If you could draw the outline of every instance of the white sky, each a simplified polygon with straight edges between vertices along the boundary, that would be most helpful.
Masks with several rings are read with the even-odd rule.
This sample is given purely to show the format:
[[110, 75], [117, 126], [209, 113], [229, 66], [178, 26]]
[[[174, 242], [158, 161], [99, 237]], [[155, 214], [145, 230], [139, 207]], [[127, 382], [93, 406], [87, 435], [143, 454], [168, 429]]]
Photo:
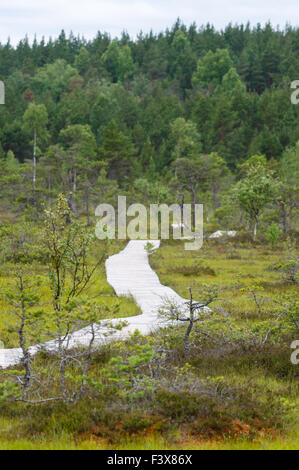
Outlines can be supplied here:
[[99, 30], [110, 33], [112, 37], [120, 35], [123, 30], [127, 30], [130, 35], [134, 37], [141, 30], [147, 32], [152, 28], [155, 33], [172, 26], [178, 16], [183, 22], [188, 25], [195, 21], [198, 26], [210, 22], [219, 30], [230, 22], [235, 23], [245, 23], [249, 21], [253, 25], [259, 22], [263, 24], [269, 20], [275, 28], [278, 24], [282, 29], [287, 22], [295, 26], [299, 26], [299, 4], [298, 0], [183, 0], [45, 0], [0, 0], [0, 41], [5, 43], [9, 35], [14, 45], [27, 34], [31, 41], [35, 34], [39, 40], [43, 35], [47, 38], [51, 36], [56, 37], [63, 28], [68, 33], [72, 30], [74, 34], [84, 35], [88, 39], [93, 38]]

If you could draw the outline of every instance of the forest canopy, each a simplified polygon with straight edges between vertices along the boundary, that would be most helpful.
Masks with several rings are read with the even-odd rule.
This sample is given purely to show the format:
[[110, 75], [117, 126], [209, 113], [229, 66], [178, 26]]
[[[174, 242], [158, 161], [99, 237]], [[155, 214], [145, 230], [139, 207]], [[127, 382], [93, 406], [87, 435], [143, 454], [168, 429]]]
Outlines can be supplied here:
[[150, 145], [155, 166], [161, 171], [169, 162], [173, 143], [170, 138], [172, 122], [180, 116], [195, 126], [200, 135], [203, 152], [219, 151], [232, 168], [252, 154], [260, 152], [270, 158], [279, 158], [286, 147], [295, 144], [299, 137], [298, 108], [290, 105], [290, 83], [299, 77], [299, 29], [288, 26], [283, 30], [276, 30], [269, 24], [254, 27], [230, 24], [222, 31], [217, 31], [210, 25], [199, 28], [194, 24], [188, 28], [178, 20], [173, 27], [160, 34], [139, 34], [135, 41], [124, 32], [120, 39], [112, 39], [108, 34], [99, 32], [91, 41], [62, 32], [57, 39], [30, 43], [25, 37], [15, 48], [9, 42], [0, 45], [0, 78], [6, 84], [6, 105], [0, 108], [0, 155], [5, 156], [9, 150], [13, 151], [18, 160], [23, 161], [31, 155], [30, 134], [23, 129], [22, 117], [30, 102], [43, 103], [47, 108], [49, 138], [40, 148], [56, 143], [61, 130], [70, 125], [81, 124], [90, 126], [99, 146], [103, 144], [105, 128], [114, 120], [119, 133], [126, 135], [135, 149], [136, 157], [140, 156], [146, 145]]
[[[291, 83], [299, 77], [299, 28], [288, 26], [283, 30], [273, 28], [269, 22], [266, 26], [230, 25], [220, 32], [209, 24], [198, 28], [194, 23], [188, 27], [177, 20], [172, 28], [158, 34], [141, 32], [134, 41], [126, 32], [118, 39], [100, 31], [92, 41], [62, 32], [57, 39], [30, 43], [26, 37], [15, 48], [9, 42], [0, 45], [0, 79], [5, 83], [6, 105], [0, 107], [0, 177], [3, 196], [16, 207], [37, 206], [40, 201], [54, 197], [60, 192], [71, 194], [70, 201], [83, 200], [88, 215], [92, 198], [99, 194], [107, 199], [118, 188], [128, 191], [133, 199], [139, 193], [155, 202], [166, 198], [179, 168], [189, 159], [190, 172], [198, 165], [204, 165], [199, 179], [201, 190], [209, 192], [213, 211], [220, 205], [218, 194], [234, 180], [244, 176], [243, 164], [253, 156], [264, 156], [269, 171], [286, 173], [286, 161], [290, 160], [295, 167], [298, 156], [299, 126], [299, 107], [291, 103]], [[153, 183], [158, 181], [162, 182], [157, 190]], [[289, 185], [289, 175], [283, 177]], [[288, 201], [292, 197], [286, 188]]]

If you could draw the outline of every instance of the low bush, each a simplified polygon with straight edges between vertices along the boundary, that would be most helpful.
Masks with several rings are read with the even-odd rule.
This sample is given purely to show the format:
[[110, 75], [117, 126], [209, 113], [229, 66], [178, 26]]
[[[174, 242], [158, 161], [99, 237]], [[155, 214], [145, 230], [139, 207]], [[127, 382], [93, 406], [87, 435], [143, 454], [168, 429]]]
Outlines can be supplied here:
[[186, 266], [176, 267], [175, 270], [176, 273], [181, 274], [184, 276], [198, 276], [203, 275], [216, 276], [216, 273], [214, 269], [208, 266], [203, 265], [199, 264], [194, 264], [196, 265]]

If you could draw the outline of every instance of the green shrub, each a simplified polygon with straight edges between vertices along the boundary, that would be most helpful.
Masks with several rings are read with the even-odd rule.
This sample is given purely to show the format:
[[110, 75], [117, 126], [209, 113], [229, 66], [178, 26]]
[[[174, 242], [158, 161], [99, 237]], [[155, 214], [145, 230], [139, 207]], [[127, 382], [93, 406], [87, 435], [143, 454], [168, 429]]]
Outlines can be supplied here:
[[156, 400], [159, 406], [159, 409], [161, 413], [168, 417], [185, 421], [192, 417], [196, 416], [199, 410], [198, 401], [198, 397], [185, 391], [177, 392], [171, 392], [165, 389], [157, 391], [156, 396]]
[[176, 273], [181, 274], [184, 276], [196, 276], [205, 275], [216, 276], [216, 273], [214, 269], [208, 266], [203, 265], [199, 264], [194, 264], [196, 265], [186, 266], [176, 267], [175, 270]]
[[268, 242], [272, 245], [272, 249], [274, 247], [277, 242], [279, 238], [280, 232], [279, 227], [274, 222], [268, 227], [267, 232], [267, 238]]

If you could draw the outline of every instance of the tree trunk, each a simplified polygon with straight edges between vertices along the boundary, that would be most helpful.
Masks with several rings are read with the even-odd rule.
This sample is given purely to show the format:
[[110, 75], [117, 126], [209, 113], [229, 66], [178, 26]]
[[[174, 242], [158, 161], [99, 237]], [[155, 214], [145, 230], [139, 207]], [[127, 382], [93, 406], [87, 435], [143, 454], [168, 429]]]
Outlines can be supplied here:
[[283, 230], [285, 234], [288, 230], [287, 213], [285, 206], [283, 204], [282, 208], [282, 212], [283, 226]]
[[180, 196], [181, 201], [180, 202], [181, 219], [182, 224], [184, 220], [184, 214], [183, 210], [184, 204], [184, 196], [183, 192]]
[[73, 185], [73, 192], [74, 196], [76, 194], [77, 184], [77, 171], [78, 170], [74, 169]]
[[188, 357], [189, 353], [189, 338], [193, 327], [193, 323], [194, 322], [190, 321], [184, 338], [184, 346], [185, 356]]
[[72, 195], [71, 191], [68, 195], [67, 201], [68, 205], [69, 211], [66, 215], [66, 222], [67, 224], [71, 223], [71, 215], [70, 217], [71, 212], [73, 212]]
[[190, 315], [189, 320], [189, 324], [187, 330], [185, 334], [184, 341], [184, 346], [185, 356], [188, 357], [189, 353], [189, 339], [193, 326], [194, 320], [193, 301], [192, 289], [190, 287], [189, 290], [190, 294], [189, 313]]
[[196, 192], [194, 189], [192, 192], [192, 228], [195, 229], [196, 222], [195, 218], [195, 214], [196, 198]]
[[218, 192], [216, 187], [214, 185], [212, 188], [212, 196], [213, 206], [213, 210], [215, 211], [219, 205], [217, 202], [217, 196]]
[[33, 154], [33, 176], [32, 180], [33, 190], [33, 206], [36, 207], [36, 152], [37, 136], [36, 127], [34, 130], [34, 135]]
[[254, 227], [254, 231], [253, 238], [255, 242], [256, 239], [258, 224], [258, 218], [256, 215], [255, 220]]
[[[22, 298], [22, 302], [21, 306], [22, 310], [21, 322], [20, 327], [18, 332], [19, 338], [19, 344], [23, 354], [23, 361], [25, 372], [23, 383], [23, 395], [24, 397], [30, 385], [31, 379], [30, 355], [27, 348], [24, 335], [25, 323], [26, 314], [24, 301]], [[25, 290], [23, 282], [23, 279], [20, 275], [19, 280], [19, 289], [23, 296]]]
[[87, 225], [90, 225], [89, 208], [89, 191], [88, 184], [86, 181], [85, 193], [85, 197], [86, 211]]

